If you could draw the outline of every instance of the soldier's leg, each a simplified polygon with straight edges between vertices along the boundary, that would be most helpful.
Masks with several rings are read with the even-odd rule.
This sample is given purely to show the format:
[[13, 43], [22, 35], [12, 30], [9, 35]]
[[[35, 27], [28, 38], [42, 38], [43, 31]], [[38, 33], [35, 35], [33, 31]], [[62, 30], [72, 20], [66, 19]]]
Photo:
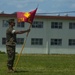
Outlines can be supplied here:
[[13, 68], [15, 57], [15, 46], [13, 46], [12, 49], [13, 49], [12, 56], [12, 66]]
[[7, 51], [8, 59], [7, 63], [8, 69], [12, 69], [15, 57], [15, 47], [11, 46], [7, 46]]

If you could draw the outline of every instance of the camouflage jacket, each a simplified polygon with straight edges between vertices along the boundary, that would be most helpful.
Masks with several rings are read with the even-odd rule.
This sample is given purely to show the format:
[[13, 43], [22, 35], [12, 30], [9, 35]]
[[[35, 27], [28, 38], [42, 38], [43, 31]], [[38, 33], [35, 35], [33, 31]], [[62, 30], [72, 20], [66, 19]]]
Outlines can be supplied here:
[[8, 45], [15, 46], [16, 44], [16, 34], [11, 32], [13, 31], [11, 30], [15, 30], [11, 27], [9, 27], [6, 31], [6, 45]]

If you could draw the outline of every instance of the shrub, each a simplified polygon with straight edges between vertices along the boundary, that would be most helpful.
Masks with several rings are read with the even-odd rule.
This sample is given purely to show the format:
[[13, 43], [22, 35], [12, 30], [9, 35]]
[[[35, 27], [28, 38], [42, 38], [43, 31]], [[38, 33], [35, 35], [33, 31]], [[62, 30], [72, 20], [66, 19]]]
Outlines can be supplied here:
[[5, 54], [5, 52], [0, 51], [0, 54]]

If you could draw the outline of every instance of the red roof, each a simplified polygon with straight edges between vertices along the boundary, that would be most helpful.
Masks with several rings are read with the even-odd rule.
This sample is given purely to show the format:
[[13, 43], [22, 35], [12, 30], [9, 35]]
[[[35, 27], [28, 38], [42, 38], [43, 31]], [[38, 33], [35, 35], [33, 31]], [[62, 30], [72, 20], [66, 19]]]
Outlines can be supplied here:
[[[36, 15], [35, 18], [46, 19], [55, 19], [68, 20], [75, 20], [75, 16], [54, 16], [42, 15]], [[0, 17], [17, 17], [17, 15], [15, 14], [0, 14]]]

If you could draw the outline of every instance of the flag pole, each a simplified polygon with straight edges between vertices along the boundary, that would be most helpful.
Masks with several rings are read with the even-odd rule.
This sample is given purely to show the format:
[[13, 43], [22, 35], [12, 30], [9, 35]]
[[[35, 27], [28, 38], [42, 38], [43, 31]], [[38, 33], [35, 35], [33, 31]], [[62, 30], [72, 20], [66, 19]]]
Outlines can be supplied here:
[[[18, 63], [21, 55], [26, 43], [29, 32], [27, 32], [26, 37], [26, 39], [24, 39], [24, 44], [23, 42], [22, 48], [19, 54], [15, 64], [14, 69], [15, 70]], [[29, 29], [31, 28], [32, 24], [30, 24]]]
[[[30, 18], [31, 18], [31, 21], [29, 20], [30, 26], [29, 26], [29, 29], [31, 28], [34, 17], [37, 10], [37, 8], [34, 11], [29, 12], [31, 14], [30, 16], [27, 15], [27, 16], [24, 15], [25, 18], [22, 17], [19, 17], [20, 19], [25, 19], [21, 21], [24, 21], [25, 20], [25, 22], [28, 22], [27, 20]], [[21, 50], [18, 57], [16, 63], [15, 63], [14, 69], [16, 69], [16, 67], [18, 63], [19, 62], [20, 57], [24, 48], [27, 40], [27, 37], [28, 37], [29, 32], [27, 32], [27, 34], [26, 34], [26, 39], [24, 39], [24, 42], [22, 46], [22, 48]], [[23, 13], [18, 13], [17, 16], [18, 16]], [[33, 12], [31, 13], [31, 12]], [[33, 15], [31, 16], [31, 15]], [[38, 7], [38, 6], [37, 7]], [[32, 18], [31, 17], [32, 17]]]

